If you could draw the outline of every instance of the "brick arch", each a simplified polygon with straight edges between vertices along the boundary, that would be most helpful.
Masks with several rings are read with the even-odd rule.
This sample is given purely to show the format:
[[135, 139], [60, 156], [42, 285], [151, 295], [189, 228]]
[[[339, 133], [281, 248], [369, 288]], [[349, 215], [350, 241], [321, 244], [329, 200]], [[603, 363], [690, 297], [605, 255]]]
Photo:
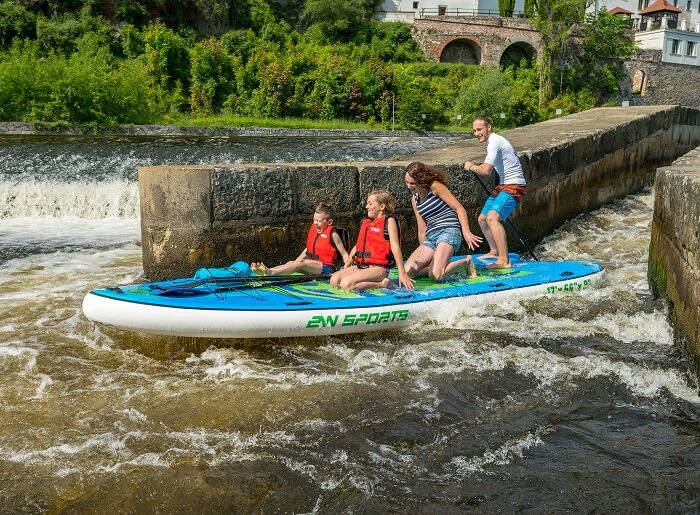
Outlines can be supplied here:
[[412, 31], [413, 37], [428, 59], [436, 61], [443, 61], [443, 52], [451, 43], [457, 40], [469, 40], [479, 48], [480, 56], [479, 65], [498, 66], [500, 58], [505, 50], [514, 43], [526, 42], [536, 49], [536, 54], [540, 53], [542, 46], [541, 36], [528, 20], [519, 18], [509, 18], [476, 16], [446, 17], [423, 17], [414, 21]]
[[438, 62], [468, 64], [480, 64], [482, 51], [479, 43], [475, 38], [459, 37], [455, 37], [445, 42], [444, 42], [438, 53]]
[[508, 46], [503, 49], [499, 58], [499, 65], [503, 67], [513, 64], [516, 64], [523, 58], [527, 59], [531, 63], [536, 61], [537, 57], [537, 48], [531, 41], [526, 38], [513, 38], [507, 42]]

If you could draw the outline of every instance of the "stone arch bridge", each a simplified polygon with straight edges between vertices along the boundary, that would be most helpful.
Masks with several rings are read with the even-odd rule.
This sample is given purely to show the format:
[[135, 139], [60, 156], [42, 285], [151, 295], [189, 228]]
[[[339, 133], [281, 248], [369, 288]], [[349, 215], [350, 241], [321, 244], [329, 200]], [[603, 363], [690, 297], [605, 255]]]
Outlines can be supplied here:
[[534, 62], [542, 50], [541, 34], [525, 18], [507, 18], [482, 16], [458, 17], [436, 16], [416, 19], [413, 23], [415, 39], [428, 58], [440, 62], [470, 64], [480, 64], [494, 66], [505, 66], [518, 63], [524, 58]]

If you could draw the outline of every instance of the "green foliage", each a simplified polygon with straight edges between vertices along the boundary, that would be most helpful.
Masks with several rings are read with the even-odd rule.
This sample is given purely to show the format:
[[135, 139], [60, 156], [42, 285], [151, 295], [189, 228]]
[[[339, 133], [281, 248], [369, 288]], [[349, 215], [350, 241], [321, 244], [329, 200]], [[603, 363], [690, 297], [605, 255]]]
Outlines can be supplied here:
[[[538, 120], [537, 99], [537, 93], [534, 74], [530, 73], [528, 78], [523, 69], [523, 77], [519, 81], [512, 71], [502, 72], [496, 68], [480, 67], [477, 74], [464, 83], [455, 102], [455, 114], [462, 114], [462, 124], [470, 124], [475, 117], [481, 115], [486, 115], [499, 122], [499, 127], [511, 127], [524, 125]], [[505, 113], [505, 119], [501, 120], [500, 113]]]
[[124, 22], [139, 28], [143, 27], [149, 23], [150, 19], [146, 6], [136, 1], [130, 0], [126, 0], [119, 3], [116, 12], [118, 19]]
[[627, 19], [611, 14], [604, 10], [600, 10], [595, 14], [588, 15], [583, 26], [584, 39], [576, 72], [577, 85], [582, 85], [574, 89], [588, 88], [599, 103], [609, 95], [618, 93], [620, 79], [624, 78], [625, 72], [622, 61], [631, 57], [635, 49], [635, 42]]
[[32, 39], [36, 37], [36, 19], [35, 15], [29, 12], [24, 6], [12, 1], [5, 1], [0, 4], [0, 48], [8, 48], [12, 43], [13, 39], [21, 39], [28, 38]]
[[190, 71], [189, 52], [182, 37], [159, 22], [148, 26], [144, 33], [144, 56], [147, 70], [152, 83], [161, 87], [168, 91], [173, 91], [177, 85], [188, 87]]
[[145, 50], [145, 46], [143, 34], [131, 24], [125, 24], [122, 28], [118, 38], [121, 54], [127, 58], [134, 59], [143, 54]]
[[515, 7], [515, 0], [498, 0], [499, 12], [500, 16], [507, 17], [512, 17]]
[[78, 14], [67, 14], [57, 18], [49, 19], [41, 16], [37, 19], [36, 28], [37, 40], [44, 52], [56, 51], [65, 55], [69, 55], [76, 50], [78, 40], [86, 34], [90, 34], [99, 39], [101, 45], [111, 47], [115, 41], [115, 32], [111, 25], [102, 18], [90, 15], [89, 10], [85, 9]]
[[49, 19], [40, 16], [36, 23], [37, 40], [45, 52], [54, 51], [60, 52], [66, 55], [72, 53], [75, 49], [75, 42], [83, 33], [79, 19], [74, 15], [67, 15], [61, 18]]
[[375, 6], [379, 4], [381, 0], [344, 0], [340, 2], [336, 0], [306, 0], [303, 17], [309, 24], [315, 24], [322, 35], [332, 42], [345, 42], [350, 41], [363, 21], [371, 19]]
[[403, 127], [418, 130], [425, 130], [435, 126], [447, 123], [448, 119], [437, 97], [434, 85], [428, 77], [415, 73], [413, 65], [403, 65], [395, 67], [396, 77], [396, 119]]
[[421, 61], [424, 57], [412, 36], [410, 26], [404, 23], [394, 22], [363, 22], [358, 23], [356, 33], [352, 41], [352, 56], [359, 61], [364, 61], [370, 59], [377, 59], [387, 62], [401, 63]]
[[209, 39], [195, 45], [191, 53], [191, 99], [190, 103], [193, 111], [209, 114], [219, 111], [227, 97], [235, 92], [235, 81], [234, 58], [227, 54], [220, 42], [214, 39]]
[[[106, 4], [98, 0], [31, 0], [36, 16], [24, 7], [30, 0], [0, 0], [0, 116], [6, 119], [105, 124], [142, 121], [183, 113], [274, 118], [295, 117], [319, 120], [348, 120], [390, 127], [395, 113], [396, 127], [423, 130], [456, 122], [456, 115], [462, 114], [462, 124], [468, 127], [473, 116], [486, 113], [499, 121], [499, 127], [527, 124], [552, 116], [557, 107], [567, 113], [586, 108], [615, 95], [622, 70], [619, 61], [631, 53], [629, 38], [616, 18], [603, 14], [580, 25], [585, 37], [579, 51], [570, 41], [581, 19], [582, 5], [578, 0], [526, 0], [525, 8], [533, 11], [533, 22], [542, 32], [544, 44], [538, 68], [523, 64], [503, 71], [476, 66], [427, 62], [412, 36], [409, 24], [369, 21], [379, 0], [147, 0], [119, 0]], [[514, 9], [513, 0], [501, 0], [499, 6], [506, 14]], [[294, 27], [299, 20], [306, 30], [300, 34]], [[288, 11], [302, 13], [304, 18], [295, 20]], [[36, 39], [31, 43], [16, 43], [20, 38]], [[206, 39], [203, 34], [221, 34]]]
[[[587, 88], [577, 92], [567, 92], [562, 95], [555, 97], [548, 102], [541, 111], [541, 119], [550, 119], [556, 116], [563, 116], [590, 109], [596, 106], [596, 102], [594, 96]], [[561, 114], [557, 115], [556, 112], [557, 109], [561, 109]]]
[[543, 46], [539, 61], [539, 102], [541, 106], [552, 96], [552, 71], [553, 63], [557, 58], [561, 62], [566, 62], [566, 54], [572, 43], [571, 39], [579, 24], [583, 21], [585, 4], [579, 0], [539, 0], [536, 4], [535, 12], [531, 20], [536, 29], [540, 32]]
[[536, 11], [536, 0], [524, 0], [524, 4], [523, 11], [524, 9], [524, 14], [528, 19], [532, 19], [535, 17]]
[[0, 64], [0, 118], [4, 120], [15, 120], [85, 124], [104, 126], [122, 123], [147, 123], [155, 119], [155, 94], [147, 85], [147, 75], [143, 65], [135, 61], [123, 63], [115, 67], [105, 53], [100, 54], [76, 52], [68, 58], [54, 52], [42, 57], [38, 43], [16, 43]]
[[247, 62], [250, 56], [255, 50], [257, 43], [257, 39], [255, 33], [250, 29], [244, 30], [235, 30], [225, 33], [221, 38], [221, 42], [223, 46], [229, 54], [238, 56], [242, 59], [244, 63]]

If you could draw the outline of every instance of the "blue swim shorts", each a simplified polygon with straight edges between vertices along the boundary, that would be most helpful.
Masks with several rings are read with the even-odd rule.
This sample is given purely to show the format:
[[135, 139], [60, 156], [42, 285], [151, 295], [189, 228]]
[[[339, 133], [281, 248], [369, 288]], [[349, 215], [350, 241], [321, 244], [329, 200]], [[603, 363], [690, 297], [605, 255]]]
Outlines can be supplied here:
[[438, 245], [438, 244], [444, 242], [450, 244], [456, 253], [460, 246], [461, 246], [462, 240], [461, 228], [451, 227], [446, 228], [435, 229], [428, 232], [422, 244], [435, 251]]
[[321, 274], [324, 275], [330, 275], [336, 271], [335, 268], [326, 264], [322, 264], [322, 270]]
[[499, 213], [502, 220], [506, 220], [515, 208], [518, 202], [514, 195], [504, 191], [501, 191], [496, 197], [490, 196], [485, 203], [480, 214], [486, 217], [489, 211], [495, 211]]

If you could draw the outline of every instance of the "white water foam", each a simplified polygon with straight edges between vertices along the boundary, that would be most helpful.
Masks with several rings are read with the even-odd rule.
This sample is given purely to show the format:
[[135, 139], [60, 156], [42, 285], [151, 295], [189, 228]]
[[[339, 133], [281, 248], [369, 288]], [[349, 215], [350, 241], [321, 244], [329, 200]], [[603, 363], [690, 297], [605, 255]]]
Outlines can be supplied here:
[[93, 219], [113, 218], [137, 218], [139, 213], [139, 202], [138, 183], [122, 180], [115, 180], [100, 182], [23, 181], [15, 182], [5, 180], [0, 182], [0, 219], [9, 219], [22, 217], [41, 218], [73, 217]]
[[487, 450], [481, 456], [471, 457], [457, 456], [452, 458], [449, 467], [453, 469], [459, 476], [468, 476], [477, 473], [481, 473], [488, 472], [488, 467], [495, 466], [504, 466], [513, 463], [515, 459], [523, 458], [526, 451], [534, 447], [545, 445], [542, 437], [554, 431], [549, 427], [540, 427], [519, 437], [508, 440], [494, 450]]

